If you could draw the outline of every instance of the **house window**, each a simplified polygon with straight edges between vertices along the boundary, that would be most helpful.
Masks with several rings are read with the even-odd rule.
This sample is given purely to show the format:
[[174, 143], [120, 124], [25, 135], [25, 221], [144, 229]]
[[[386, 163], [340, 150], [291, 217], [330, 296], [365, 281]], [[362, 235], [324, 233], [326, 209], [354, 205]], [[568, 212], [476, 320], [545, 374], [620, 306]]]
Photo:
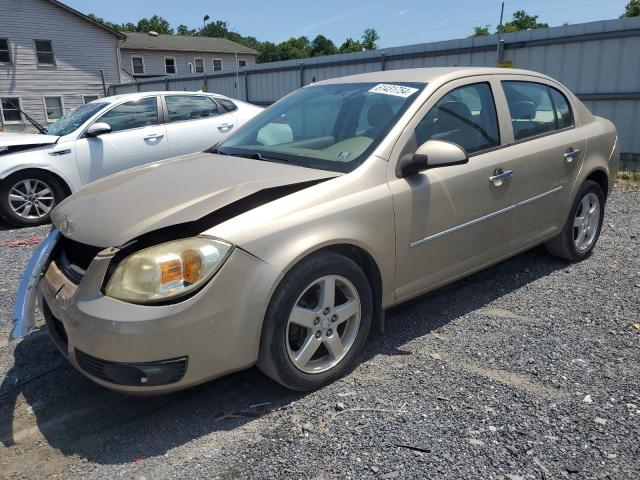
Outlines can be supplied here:
[[0, 38], [0, 63], [5, 63], [10, 64], [11, 62], [11, 57], [9, 47], [9, 43], [7, 38]]
[[213, 59], [213, 70], [216, 71], [220, 71], [224, 68], [223, 67], [222, 59]]
[[44, 97], [46, 120], [50, 122], [54, 121], [63, 116], [63, 104], [62, 97], [58, 96], [52, 96], [50, 97]]
[[99, 99], [99, 96], [97, 95], [83, 95], [83, 103], [86, 104], [98, 99]]
[[238, 62], [238, 66], [239, 68], [243, 68], [247, 66], [247, 64], [246, 60], [242, 59], [239, 59]]
[[132, 70], [134, 75], [139, 74], [143, 74], [145, 73], [144, 62], [143, 57], [132, 57]]
[[194, 59], [195, 71], [197, 73], [204, 73], [205, 70], [204, 65], [204, 60], [201, 58], [196, 58]]
[[36, 56], [38, 65], [55, 65], [55, 59], [53, 50], [52, 41], [48, 40], [35, 40], [35, 44]]
[[175, 58], [167, 57], [165, 57], [165, 70], [166, 74], [174, 74], [176, 73], [176, 69]]
[[19, 110], [20, 104], [20, 97], [2, 97], [0, 104], [0, 112], [2, 116], [3, 123], [11, 123], [22, 122], [22, 118], [21, 114]]

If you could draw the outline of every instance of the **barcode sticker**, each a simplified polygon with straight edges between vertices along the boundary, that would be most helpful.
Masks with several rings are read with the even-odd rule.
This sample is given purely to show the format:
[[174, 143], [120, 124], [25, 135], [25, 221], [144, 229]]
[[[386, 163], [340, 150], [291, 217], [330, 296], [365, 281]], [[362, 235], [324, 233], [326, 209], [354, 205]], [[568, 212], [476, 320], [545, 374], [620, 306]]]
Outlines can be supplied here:
[[397, 96], [401, 97], [406, 98], [418, 91], [419, 89], [400, 85], [383, 84], [379, 84], [369, 90], [370, 93], [376, 93]]

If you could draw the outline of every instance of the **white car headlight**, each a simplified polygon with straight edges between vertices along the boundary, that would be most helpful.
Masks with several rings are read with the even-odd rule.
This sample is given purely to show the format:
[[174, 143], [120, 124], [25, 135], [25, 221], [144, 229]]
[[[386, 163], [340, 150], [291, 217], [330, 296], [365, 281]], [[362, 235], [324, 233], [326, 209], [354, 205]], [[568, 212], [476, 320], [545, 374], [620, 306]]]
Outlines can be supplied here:
[[132, 254], [119, 263], [109, 281], [105, 291], [108, 296], [133, 303], [156, 303], [182, 296], [200, 287], [215, 274], [225, 261], [232, 247], [226, 242], [208, 237], [200, 236], [173, 241], [144, 249]]

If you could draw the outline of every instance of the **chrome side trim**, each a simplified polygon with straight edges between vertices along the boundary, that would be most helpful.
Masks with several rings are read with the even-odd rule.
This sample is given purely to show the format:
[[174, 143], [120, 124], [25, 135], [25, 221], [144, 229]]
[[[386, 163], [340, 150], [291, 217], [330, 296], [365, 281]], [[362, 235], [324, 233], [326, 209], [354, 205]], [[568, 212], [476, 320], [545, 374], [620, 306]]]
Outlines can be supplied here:
[[410, 243], [410, 248], [412, 248], [462, 229], [492, 218], [504, 213], [511, 211], [517, 208], [531, 203], [560, 191], [564, 188], [560, 186], [553, 189], [517, 203], [516, 204], [464, 223], [451, 228], [415, 241]]
[[57, 228], [53, 228], [49, 235], [37, 248], [34, 252], [23, 274], [18, 291], [12, 317], [13, 325], [9, 335], [9, 343], [18, 340], [28, 335], [35, 327], [35, 310], [38, 284], [40, 281], [44, 268], [47, 264], [52, 251], [58, 240], [60, 233]]
[[410, 243], [411, 248], [441, 237], [462, 229], [476, 224], [489, 219], [497, 216], [501, 214], [506, 213], [515, 209], [517, 205], [513, 205], [481, 217], [475, 219], [451, 228]]
[[549, 191], [542, 193], [530, 198], [523, 201], [517, 203], [515, 207], [520, 207], [528, 204], [558, 192], [564, 188], [560, 186]]

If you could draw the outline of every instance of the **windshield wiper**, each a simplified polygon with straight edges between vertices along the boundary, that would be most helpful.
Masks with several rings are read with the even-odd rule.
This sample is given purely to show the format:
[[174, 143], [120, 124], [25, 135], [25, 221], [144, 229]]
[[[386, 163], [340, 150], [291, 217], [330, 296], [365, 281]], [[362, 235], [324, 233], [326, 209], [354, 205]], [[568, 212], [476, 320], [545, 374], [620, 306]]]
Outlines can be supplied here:
[[25, 112], [17, 105], [8, 98], [4, 98], [4, 100], [21, 113], [39, 132], [40, 133], [46, 135], [47, 133], [47, 129], [43, 127], [37, 122], [29, 115]]
[[232, 153], [224, 152], [216, 148], [211, 150], [212, 153], [216, 153], [218, 154], [232, 156], [264, 161], [271, 161], [285, 163], [293, 163], [287, 159], [280, 157], [276, 157], [272, 156], [259, 152], [252, 152]]

